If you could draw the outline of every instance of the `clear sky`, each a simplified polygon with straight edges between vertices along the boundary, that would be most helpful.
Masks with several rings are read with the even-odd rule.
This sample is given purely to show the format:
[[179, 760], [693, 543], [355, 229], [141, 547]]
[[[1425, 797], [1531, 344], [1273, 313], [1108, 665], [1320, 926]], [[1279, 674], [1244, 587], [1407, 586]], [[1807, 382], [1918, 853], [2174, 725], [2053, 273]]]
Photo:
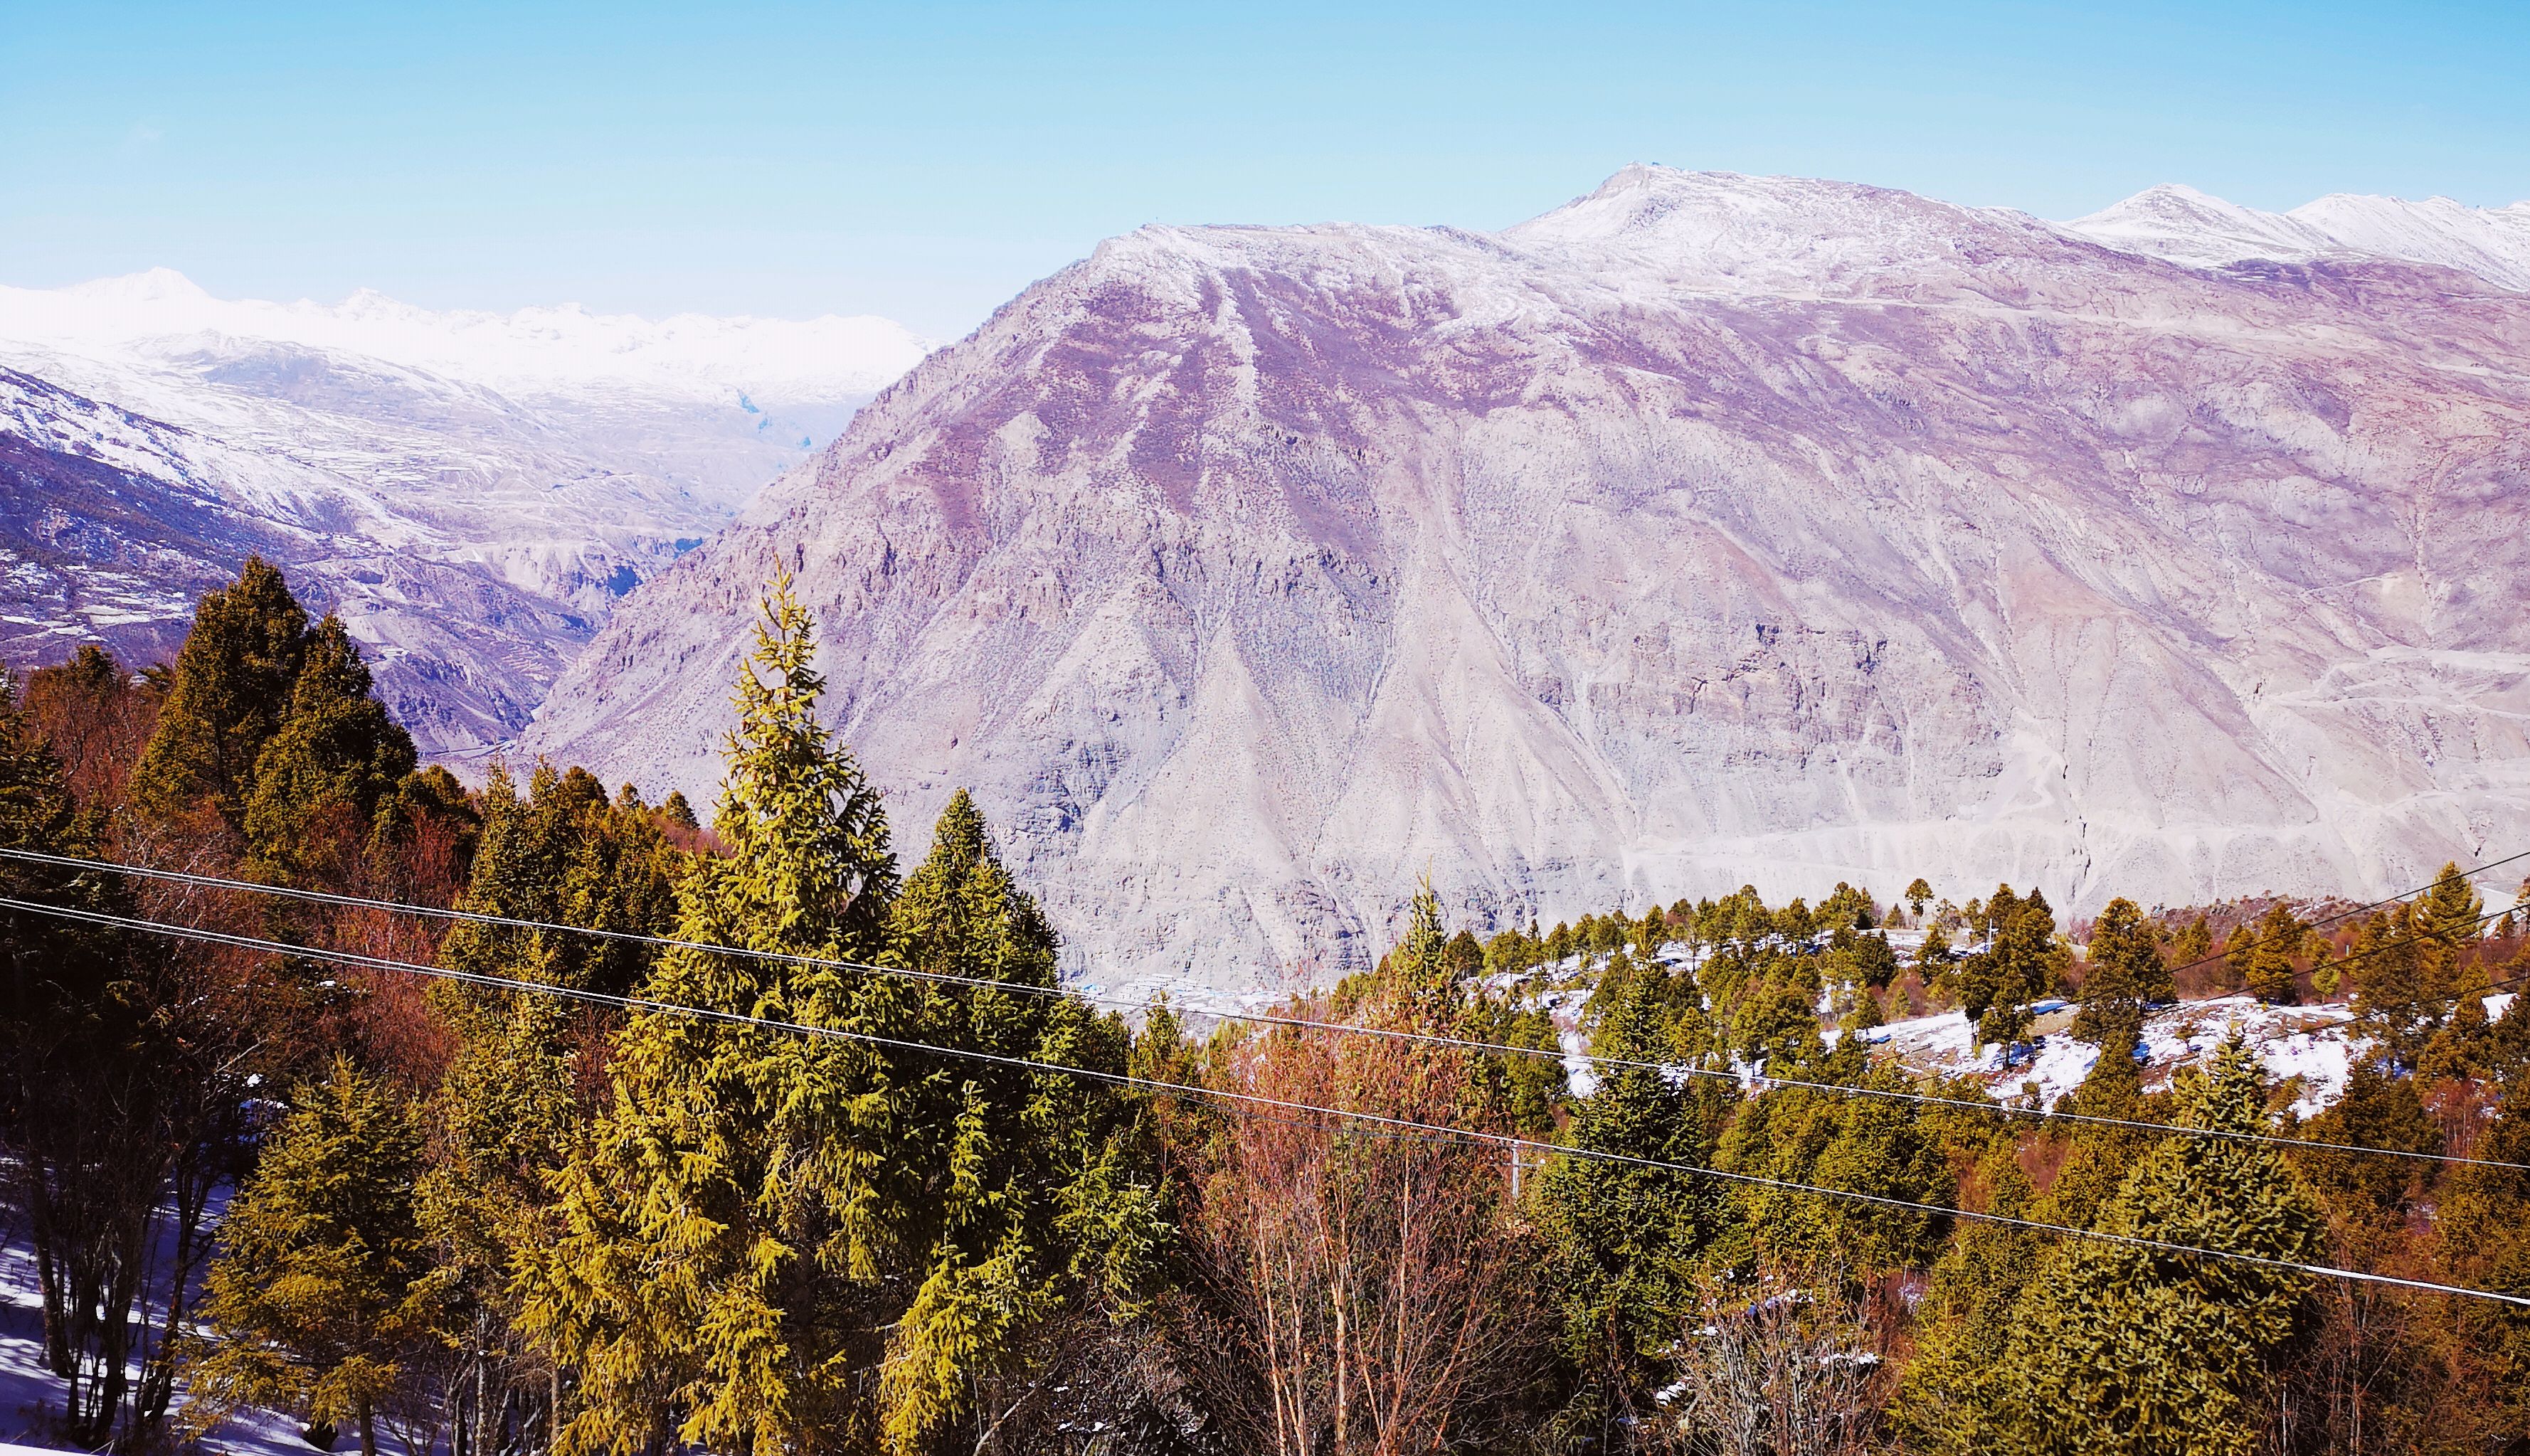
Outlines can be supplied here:
[[1353, 220], [1498, 227], [1562, 203], [1627, 162], [1836, 177], [2066, 218], [2166, 180], [2276, 209], [2333, 190], [2449, 195], [2480, 206], [2530, 197], [2530, 4], [1967, 4], [1067, 6], [236, 6], [135, 7], [0, 0], [0, 282], [41, 287], [164, 264], [226, 296], [336, 298], [361, 285], [435, 308], [578, 300], [605, 310], [887, 314], [945, 338], [1108, 236], [1149, 222]]

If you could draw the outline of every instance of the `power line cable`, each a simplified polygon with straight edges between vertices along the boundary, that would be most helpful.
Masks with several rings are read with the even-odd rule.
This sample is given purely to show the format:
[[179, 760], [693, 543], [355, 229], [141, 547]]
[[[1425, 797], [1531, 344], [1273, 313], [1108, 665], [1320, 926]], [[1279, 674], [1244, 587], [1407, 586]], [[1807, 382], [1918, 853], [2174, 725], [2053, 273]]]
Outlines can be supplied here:
[[[1618, 1057], [1221, 1007], [1192, 1004], [1180, 1008], [1193, 1014], [1255, 1025], [1417, 1043], [1472, 1052], [1548, 1058], [1568, 1067], [1576, 1060], [1595, 1068], [1646, 1070], [1842, 1096], [1863, 1097], [2060, 1122], [2319, 1151], [2398, 1158], [2411, 1160], [2530, 1171], [2530, 1165], [2409, 1150], [2329, 1143], [2220, 1129], [2185, 1128], [2164, 1123], [1850, 1084], [1827, 1083], [1765, 1073]], [[1044, 997], [1075, 996], [1094, 1004], [1147, 1012], [1151, 1003], [1123, 998], [897, 966], [691, 941], [638, 932], [579, 926], [372, 898], [0, 847], [0, 856], [65, 867], [122, 873], [195, 886], [518, 930], [554, 932], [827, 969], [849, 969], [931, 983]]]
[[1954, 1217], [2192, 1258], [2242, 1263], [2310, 1275], [2393, 1286], [2530, 1308], [2530, 1297], [2028, 1219], [1601, 1150], [1558, 1145], [1510, 1134], [1491, 1133], [1213, 1087], [1205, 1087], [968, 1049], [952, 1048], [872, 1033], [779, 1020], [678, 1003], [424, 965], [348, 951], [316, 949], [264, 939], [0, 896], [0, 907], [247, 949], [513, 991], [551, 995], [652, 1014], [683, 1015], [721, 1023], [843, 1040], [903, 1052], [958, 1057], [1039, 1072], [1055, 1072], [1164, 1094], [1200, 1096], [1249, 1106], [1314, 1115], [1506, 1148], [1662, 1170], [1940, 1216]]

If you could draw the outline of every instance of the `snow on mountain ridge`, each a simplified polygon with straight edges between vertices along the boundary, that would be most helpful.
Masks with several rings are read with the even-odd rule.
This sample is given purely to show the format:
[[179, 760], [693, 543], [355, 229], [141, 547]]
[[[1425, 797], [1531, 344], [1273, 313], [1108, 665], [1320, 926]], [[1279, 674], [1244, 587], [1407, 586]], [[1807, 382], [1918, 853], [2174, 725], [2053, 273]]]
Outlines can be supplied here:
[[2530, 200], [2494, 208], [2475, 208], [2442, 196], [2419, 200], [2335, 192], [2280, 214], [2242, 206], [2180, 185], [2162, 185], [2062, 226], [2065, 231], [2119, 249], [2203, 268], [2256, 259], [2292, 262], [2376, 258], [2453, 268], [2508, 290], [2530, 292]]
[[784, 403], [824, 402], [872, 392], [911, 367], [931, 346], [899, 324], [876, 316], [826, 316], [801, 321], [680, 313], [661, 319], [594, 313], [575, 303], [529, 307], [507, 314], [476, 310], [431, 311], [362, 288], [338, 304], [216, 298], [176, 271], [162, 268], [50, 291], [0, 287], [0, 338], [82, 352], [180, 351], [208, 340], [262, 341], [366, 355], [516, 393], [536, 394], [606, 387], [634, 388], [713, 401], [737, 390]]

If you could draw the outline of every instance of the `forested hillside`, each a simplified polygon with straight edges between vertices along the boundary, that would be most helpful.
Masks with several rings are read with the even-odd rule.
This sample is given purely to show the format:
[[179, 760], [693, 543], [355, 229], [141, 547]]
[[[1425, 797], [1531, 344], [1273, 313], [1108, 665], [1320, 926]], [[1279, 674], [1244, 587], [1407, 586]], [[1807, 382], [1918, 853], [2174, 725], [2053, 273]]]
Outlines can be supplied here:
[[[1434, 885], [1373, 967], [1269, 1007], [1132, 1003], [1059, 979], [1057, 935], [967, 793], [955, 792], [919, 847], [822, 719], [815, 623], [782, 577], [763, 591], [710, 816], [541, 761], [495, 771], [479, 791], [417, 759], [338, 620], [310, 620], [279, 571], [257, 560], [201, 603], [172, 664], [125, 665], [98, 651], [0, 681], [0, 1119], [7, 1238], [31, 1271], [46, 1403], [11, 1416], [28, 1438], [83, 1449], [219, 1448], [248, 1411], [286, 1417], [313, 1447], [474, 1456], [688, 1451], [1335, 1456], [1420, 1452], [2530, 1452], [2530, 1017], [2517, 862], [2462, 870], [2380, 905], [2240, 904], [2175, 913], [2118, 898], [2077, 926], [2028, 889], [1822, 887], [1819, 901], [1769, 905], [1754, 890], [1515, 928], [1450, 926]], [[2161, 1019], [2304, 1003], [2337, 1019], [2347, 1074], [2326, 1090], [2273, 1076], [2245, 1017], [2205, 1056], [2161, 1057]], [[1950, 1017], [1987, 1071], [1954, 1077], [1910, 1061], [1896, 1024]], [[2022, 1073], [2067, 1043], [2096, 1053], [2062, 1097]]]

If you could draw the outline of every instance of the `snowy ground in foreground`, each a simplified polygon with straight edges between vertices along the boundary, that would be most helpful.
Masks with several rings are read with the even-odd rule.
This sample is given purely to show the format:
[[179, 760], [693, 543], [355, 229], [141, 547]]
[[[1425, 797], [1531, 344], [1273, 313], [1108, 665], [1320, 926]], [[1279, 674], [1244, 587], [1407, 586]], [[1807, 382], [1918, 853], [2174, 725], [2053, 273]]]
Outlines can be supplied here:
[[[28, 1449], [44, 1449], [62, 1410], [66, 1384], [45, 1366], [42, 1347], [41, 1299], [30, 1248], [14, 1234], [0, 1249], [0, 1456]], [[315, 1449], [300, 1438], [296, 1424], [262, 1411], [248, 1411], [224, 1424], [199, 1449], [248, 1456], [309, 1456]]]

